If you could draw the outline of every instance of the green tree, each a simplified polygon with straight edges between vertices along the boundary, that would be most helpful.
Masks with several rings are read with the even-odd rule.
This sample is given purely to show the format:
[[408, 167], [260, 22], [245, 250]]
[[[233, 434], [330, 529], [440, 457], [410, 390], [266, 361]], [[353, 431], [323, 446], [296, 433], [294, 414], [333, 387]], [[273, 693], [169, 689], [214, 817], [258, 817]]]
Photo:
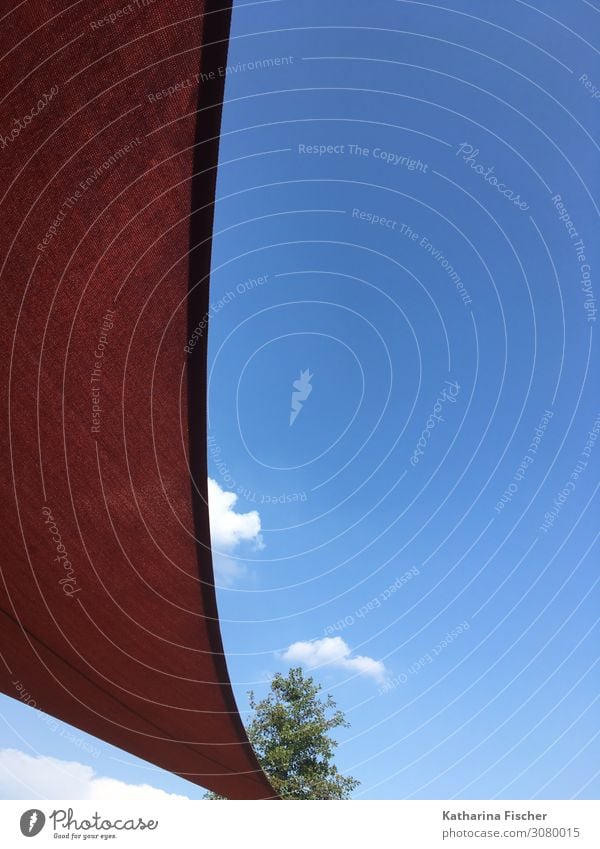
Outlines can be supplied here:
[[[311, 677], [305, 677], [300, 666], [289, 670], [287, 677], [279, 672], [272, 678], [269, 695], [257, 702], [253, 692], [249, 692], [249, 701], [254, 714], [247, 728], [248, 735], [260, 763], [276, 792], [284, 799], [347, 799], [360, 782], [352, 777], [341, 775], [332, 761], [336, 742], [329, 733], [337, 728], [350, 726], [331, 695], [324, 700], [319, 697], [321, 686]], [[216, 799], [223, 798], [208, 792], [204, 799]]]

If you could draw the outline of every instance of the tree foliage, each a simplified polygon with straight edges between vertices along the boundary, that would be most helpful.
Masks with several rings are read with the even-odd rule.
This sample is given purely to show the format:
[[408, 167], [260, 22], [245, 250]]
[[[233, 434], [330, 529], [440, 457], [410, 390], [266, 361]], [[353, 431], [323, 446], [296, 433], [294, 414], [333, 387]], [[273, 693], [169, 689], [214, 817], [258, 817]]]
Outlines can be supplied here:
[[[341, 774], [332, 761], [337, 742], [330, 734], [337, 728], [350, 726], [330, 694], [325, 700], [319, 697], [321, 686], [315, 683], [312, 677], [305, 677], [301, 667], [294, 667], [285, 676], [279, 672], [273, 677], [268, 695], [260, 701], [256, 700], [253, 692], [249, 693], [250, 706], [255, 711], [246, 731], [260, 763], [276, 792], [284, 799], [347, 799], [360, 782], [355, 779]], [[209, 792], [204, 798], [216, 799], [221, 797]]]

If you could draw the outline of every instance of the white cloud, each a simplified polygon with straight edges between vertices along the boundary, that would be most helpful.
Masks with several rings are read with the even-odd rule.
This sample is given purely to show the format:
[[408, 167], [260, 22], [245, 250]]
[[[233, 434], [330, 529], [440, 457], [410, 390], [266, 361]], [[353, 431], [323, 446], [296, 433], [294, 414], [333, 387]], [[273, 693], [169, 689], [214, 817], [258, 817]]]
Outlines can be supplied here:
[[349, 670], [361, 675], [371, 677], [380, 682], [385, 679], [387, 672], [384, 664], [368, 656], [358, 655], [353, 656], [350, 648], [344, 640], [339, 637], [327, 637], [312, 641], [301, 641], [291, 644], [287, 650], [283, 653], [282, 658], [287, 661], [300, 663], [312, 668], [328, 665]]
[[0, 797], [4, 799], [48, 799], [161, 801], [166, 800], [184, 800], [190, 797], [169, 793], [147, 784], [134, 785], [112, 778], [97, 776], [92, 767], [75, 761], [68, 761], [40, 755], [34, 756], [16, 749], [0, 749]]
[[170, 793], [146, 784], [135, 785], [126, 783], [119, 780], [106, 777], [98, 777], [93, 779], [90, 785], [90, 794], [88, 798], [98, 800], [141, 801], [161, 801], [165, 800], [174, 801], [190, 799], [186, 796]]
[[215, 480], [208, 478], [208, 490], [210, 525], [212, 543], [215, 547], [229, 552], [235, 549], [241, 542], [251, 542], [259, 549], [264, 547], [261, 534], [261, 522], [259, 513], [255, 510], [245, 513], [237, 513], [233, 509], [239, 497], [234, 493], [223, 490]]

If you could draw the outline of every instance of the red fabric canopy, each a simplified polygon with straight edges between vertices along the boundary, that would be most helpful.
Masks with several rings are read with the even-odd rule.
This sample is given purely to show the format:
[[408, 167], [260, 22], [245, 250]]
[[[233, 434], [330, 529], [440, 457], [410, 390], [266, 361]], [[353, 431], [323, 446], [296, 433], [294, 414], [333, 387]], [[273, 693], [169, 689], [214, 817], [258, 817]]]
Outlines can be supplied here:
[[274, 796], [248, 742], [231, 690], [223, 653], [213, 581], [207, 503], [205, 450], [206, 332], [200, 331], [193, 346], [187, 344], [206, 313], [219, 128], [230, 15], [223, 0], [102, 0], [28, 0], [19, 4], [2, 0], [1, 9], [0, 92], [0, 257], [4, 302], [0, 315], [6, 368], [4, 410], [8, 425], [2, 444], [2, 585], [0, 589], [0, 689], [127, 751], [230, 798], [260, 799]]

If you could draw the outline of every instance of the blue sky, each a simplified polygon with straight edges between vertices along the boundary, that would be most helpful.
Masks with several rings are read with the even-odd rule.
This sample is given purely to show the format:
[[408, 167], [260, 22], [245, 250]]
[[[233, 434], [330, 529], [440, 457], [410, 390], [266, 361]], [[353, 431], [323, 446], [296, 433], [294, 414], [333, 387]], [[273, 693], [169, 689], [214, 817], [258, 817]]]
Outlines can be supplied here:
[[[210, 341], [209, 458], [220, 612], [230, 671], [241, 710], [247, 711], [247, 689], [263, 694], [273, 673], [301, 661], [335, 698], [352, 725], [340, 734], [337, 764], [361, 780], [357, 798], [597, 798], [600, 790], [598, 684], [597, 497], [599, 413], [594, 271], [600, 263], [597, 246], [599, 51], [590, 43], [600, 12], [587, 2], [478, 0], [293, 3], [285, 0], [234, 5], [214, 240]], [[80, 763], [98, 775], [198, 798], [199, 789], [75, 731], [77, 744], [19, 703], [2, 698], [1, 746]]]

